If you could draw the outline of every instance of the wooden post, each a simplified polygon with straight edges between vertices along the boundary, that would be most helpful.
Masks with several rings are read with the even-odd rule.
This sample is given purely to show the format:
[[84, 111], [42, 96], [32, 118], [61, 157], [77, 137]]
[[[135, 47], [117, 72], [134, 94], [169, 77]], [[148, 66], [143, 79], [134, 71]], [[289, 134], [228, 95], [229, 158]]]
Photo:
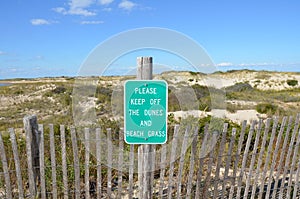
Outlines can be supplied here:
[[[141, 152], [142, 156], [139, 156], [138, 163], [141, 167], [141, 169], [138, 174], [139, 178], [140, 198], [147, 199], [153, 198], [152, 197], [153, 187], [151, 184], [151, 172], [153, 169], [151, 168], [152, 162], [151, 154], [153, 151], [153, 146], [151, 145], [146, 144], [146, 145], [139, 146], [139, 152]], [[153, 65], [153, 61], [152, 57], [138, 57], [137, 60], [137, 75], [136, 79], [141, 80], [151, 80], [152, 78]]]
[[34, 198], [37, 192], [37, 182], [40, 178], [39, 165], [39, 149], [40, 137], [38, 129], [37, 117], [34, 115], [32, 116], [27, 116], [23, 118], [24, 127], [26, 136], [26, 145], [28, 169], [28, 172], [29, 186], [31, 197]]

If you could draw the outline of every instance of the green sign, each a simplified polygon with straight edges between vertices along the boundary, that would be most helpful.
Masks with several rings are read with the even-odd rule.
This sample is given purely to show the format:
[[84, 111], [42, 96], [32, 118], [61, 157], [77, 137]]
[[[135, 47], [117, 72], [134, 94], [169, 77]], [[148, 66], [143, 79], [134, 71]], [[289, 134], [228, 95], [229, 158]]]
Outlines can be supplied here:
[[167, 82], [160, 80], [129, 80], [125, 82], [124, 97], [124, 126], [125, 142], [129, 144], [164, 144], [167, 139], [167, 105], [168, 93]]

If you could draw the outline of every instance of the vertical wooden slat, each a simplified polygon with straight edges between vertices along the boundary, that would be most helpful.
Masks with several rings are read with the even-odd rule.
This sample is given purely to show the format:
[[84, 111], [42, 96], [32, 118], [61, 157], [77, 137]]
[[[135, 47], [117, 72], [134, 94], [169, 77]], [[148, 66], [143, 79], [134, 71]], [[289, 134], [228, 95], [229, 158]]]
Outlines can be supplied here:
[[[300, 137], [300, 131], [299, 129], [297, 139], [293, 155], [290, 170], [291, 171], [289, 176], [288, 187], [287, 194], [287, 198], [290, 198], [292, 185], [292, 181], [294, 177], [295, 171], [296, 161], [299, 159], [297, 158], [299, 153]], [[298, 118], [300, 115], [300, 114], [298, 114]], [[299, 119], [298, 121], [298, 126], [299, 124]]]
[[119, 136], [119, 149], [118, 166], [118, 197], [121, 198], [122, 198], [122, 178], [123, 162], [123, 158], [124, 142], [124, 138], [123, 129], [120, 129]]
[[0, 131], [0, 154], [2, 162], [2, 167], [5, 181], [6, 197], [8, 198], [12, 198], [12, 193], [11, 182], [9, 172], [5, 149], [2, 137], [2, 133]]
[[56, 170], [56, 163], [55, 146], [54, 128], [53, 124], [51, 124], [49, 125], [50, 131], [50, 153], [51, 161], [52, 179], [52, 198], [57, 198], [57, 187]]
[[174, 166], [176, 158], [176, 154], [177, 144], [178, 139], [179, 125], [175, 125], [174, 129], [174, 133], [172, 141], [172, 145], [170, 161], [169, 173], [168, 190], [168, 199], [170, 199], [172, 198], [173, 186], [173, 182]]
[[111, 128], [108, 128], [107, 131], [107, 144], [108, 148], [107, 153], [108, 166], [107, 171], [107, 194], [110, 199], [112, 192], [112, 143]]
[[102, 182], [101, 165], [101, 152], [102, 154], [101, 147], [101, 130], [100, 128], [96, 128], [96, 151], [97, 167], [97, 199], [101, 199], [102, 197]]
[[67, 166], [67, 162], [66, 145], [65, 128], [65, 126], [64, 125], [60, 125], [61, 142], [62, 158], [62, 164], [63, 182], [63, 187], [64, 199], [67, 199], [68, 197], [68, 179]]
[[259, 120], [258, 128], [256, 134], [254, 146], [252, 152], [251, 160], [250, 165], [249, 172], [246, 181], [246, 185], [244, 193], [244, 198], [248, 198], [250, 185], [251, 183], [252, 174], [256, 158], [257, 154], [257, 148], [260, 140], [260, 136], [262, 127], [262, 119]]
[[[300, 169], [300, 159], [298, 159], [298, 162], [296, 174], [295, 183], [293, 193], [293, 199], [296, 199], [298, 194], [299, 181]], [[300, 129], [299, 131], [299, 137], [300, 135]]]
[[150, 156], [151, 154], [151, 171], [150, 169], [151, 174], [150, 185], [152, 186], [151, 190], [152, 192], [151, 194], [151, 198], [153, 198], [153, 194], [154, 180], [154, 175], [156, 164], [155, 165], [156, 161], [156, 145], [151, 145], [152, 149], [151, 150]]
[[129, 165], [129, 192], [128, 196], [129, 194], [129, 199], [132, 199], [133, 197], [133, 178], [134, 162], [134, 145], [130, 145], [130, 150]]
[[186, 198], [191, 198], [192, 194], [193, 177], [194, 173], [195, 155], [197, 152], [197, 142], [198, 128], [196, 127], [194, 131], [192, 142], [191, 154], [189, 168], [188, 180], [187, 185]]
[[275, 147], [275, 150], [273, 154], [272, 162], [271, 167], [269, 171], [270, 172], [269, 175], [269, 180], [267, 188], [266, 197], [264, 198], [269, 198], [270, 196], [271, 187], [273, 174], [277, 158], [278, 153], [280, 146], [281, 139], [283, 134], [286, 123], [286, 119], [287, 119], [285, 116], [284, 121], [285, 122], [282, 122], [280, 131], [278, 136], [277, 139]]
[[222, 165], [222, 160], [225, 147], [227, 131], [228, 127], [228, 123], [224, 123], [222, 134], [222, 137], [218, 153], [216, 169], [215, 173], [215, 177], [214, 180], [215, 180], [214, 184], [214, 188], [213, 197], [215, 198], [219, 197], [218, 188], [219, 187], [220, 169]]
[[[294, 165], [289, 165], [290, 160], [294, 145], [294, 144], [297, 134], [299, 126], [299, 120], [300, 114], [297, 114], [295, 121], [294, 129], [293, 130], [291, 139], [289, 145], [288, 152], [286, 158], [283, 175], [282, 178], [285, 182], [285, 180], [288, 170], [290, 170], [290, 174], [294, 173]], [[283, 194], [284, 184], [286, 183], [281, 183], [280, 190], [280, 194], [278, 195], [282, 198], [283, 198]], [[290, 198], [290, 194], [287, 189], [287, 198]], [[290, 177], [288, 184], [290, 184], [290, 181], [292, 178], [291, 174], [289, 177]], [[290, 189], [289, 185], [287, 188], [288, 189]]]
[[234, 194], [236, 178], [237, 174], [238, 164], [240, 160], [242, 147], [243, 145], [242, 146], [244, 139], [247, 123], [247, 121], [243, 121], [242, 126], [241, 132], [240, 135], [238, 144], [238, 148], [235, 155], [235, 158], [233, 172], [232, 181], [230, 190], [229, 199], [232, 199]]
[[[277, 130], [278, 122], [278, 118], [276, 117], [273, 122], [272, 132], [268, 147], [267, 151], [267, 155], [265, 160], [264, 165], [262, 176], [260, 184], [259, 193], [259, 197], [257, 198], [262, 198], [264, 190], [265, 183], [265, 179], [268, 171], [269, 162], [271, 157], [271, 153], [273, 146], [274, 141]], [[282, 131], [284, 126], [285, 126], [286, 118], [283, 118], [282, 124], [281, 126]]]
[[232, 153], [234, 143], [235, 139], [236, 132], [236, 128], [233, 128], [232, 131], [232, 133], [229, 146], [227, 154], [227, 157], [226, 162], [224, 176], [223, 176], [222, 193], [221, 198], [224, 198], [225, 196], [226, 182], [227, 184], [228, 178], [227, 180], [228, 176], [229, 170], [233, 154]]
[[[289, 137], [289, 135], [292, 125], [293, 119], [294, 118], [290, 117], [288, 125], [285, 136], [284, 141], [282, 146], [280, 146], [280, 151], [281, 151], [280, 155], [279, 164], [277, 167], [277, 171], [276, 175], [275, 182], [273, 190], [272, 198], [274, 199], [276, 195], [278, 186], [279, 180], [281, 173], [282, 168], [285, 154], [286, 154], [286, 149]], [[282, 183], [285, 183], [285, 179], [282, 179]]]
[[84, 137], [85, 153], [85, 166], [84, 164], [85, 170], [85, 198], [88, 199], [90, 198], [90, 191], [89, 174], [89, 169], [90, 153], [90, 133], [89, 128], [85, 128], [84, 131]]
[[71, 129], [72, 148], [73, 150], [74, 167], [75, 177], [75, 197], [76, 199], [80, 199], [80, 173], [79, 156], [77, 143], [77, 139], [75, 127], [72, 126]]
[[203, 192], [203, 197], [204, 199], [209, 198], [211, 198], [212, 194], [209, 191], [209, 187], [211, 186], [212, 182], [211, 178], [213, 177], [211, 176], [213, 164], [216, 154], [217, 147], [216, 143], [219, 135], [219, 132], [218, 131], [214, 131], [213, 133], [212, 131], [212, 139], [210, 141], [209, 147], [210, 151], [208, 156], [209, 156], [208, 166], [205, 180]]
[[163, 194], [164, 184], [165, 175], [166, 159], [167, 146], [166, 144], [162, 146], [161, 150], [161, 154], [160, 169], [160, 182], [159, 197], [162, 198], [163, 198]]
[[41, 180], [40, 178], [41, 184], [41, 198], [46, 199], [46, 190], [45, 173], [45, 165], [44, 144], [44, 132], [43, 125], [39, 125], [40, 137], [39, 155], [40, 159], [40, 174]]
[[260, 149], [260, 153], [259, 154], [257, 166], [255, 174], [255, 178], [253, 184], [252, 190], [251, 199], [254, 199], [256, 194], [256, 189], [258, 181], [260, 174], [260, 169], [262, 164], [263, 156], [265, 152], [265, 147], [267, 138], [269, 134], [270, 124], [271, 124], [271, 120], [272, 119], [268, 118], [265, 125], [263, 138]]
[[248, 154], [251, 142], [252, 137], [256, 123], [256, 121], [253, 121], [250, 128], [246, 144], [246, 148], [245, 146], [243, 157], [242, 164], [238, 180], [237, 195], [236, 197], [239, 198], [241, 197], [241, 190], [243, 177], [246, 165], [246, 163], [248, 158]]
[[143, 182], [144, 176], [143, 178], [144, 172], [143, 167], [144, 169], [143, 163], [144, 162], [140, 160], [143, 160], [143, 147], [138, 147], [138, 176], [139, 192], [139, 198], [143, 198]]
[[154, 147], [153, 145], [145, 144], [147, 145], [143, 145], [144, 155], [143, 157], [144, 161], [144, 171], [143, 188], [143, 198], [149, 198], [149, 199], [153, 197], [153, 187], [151, 183], [152, 175], [152, 167], [153, 159], [152, 154], [154, 151]]
[[33, 164], [33, 155], [31, 146], [32, 142], [32, 129], [30, 123], [30, 121], [26, 119], [26, 121], [24, 118], [24, 126], [26, 137], [26, 150], [27, 158], [28, 172], [29, 190], [30, 194], [30, 198], [35, 198], [36, 196], [36, 186], [34, 177]]
[[201, 147], [198, 158], [199, 160], [199, 168], [197, 174], [196, 191], [195, 195], [195, 199], [199, 199], [200, 197], [201, 181], [202, 177], [203, 169], [205, 154], [207, 147], [208, 134], [208, 125], [205, 125], [204, 131], [204, 135], [203, 140], [201, 144]]
[[16, 138], [15, 133], [13, 128], [9, 128], [10, 138], [12, 143], [12, 147], [14, 159], [16, 172], [17, 181], [19, 197], [21, 199], [25, 198], [24, 197], [24, 192], [23, 188], [22, 175], [20, 167], [20, 163], [19, 154], [17, 146]]
[[189, 133], [190, 129], [188, 126], [185, 131], [185, 132], [181, 148], [180, 158], [179, 165], [177, 181], [178, 182], [177, 187], [177, 199], [181, 198], [182, 181], [183, 169], [185, 157], [185, 155], [187, 148], [187, 144], [189, 137]]

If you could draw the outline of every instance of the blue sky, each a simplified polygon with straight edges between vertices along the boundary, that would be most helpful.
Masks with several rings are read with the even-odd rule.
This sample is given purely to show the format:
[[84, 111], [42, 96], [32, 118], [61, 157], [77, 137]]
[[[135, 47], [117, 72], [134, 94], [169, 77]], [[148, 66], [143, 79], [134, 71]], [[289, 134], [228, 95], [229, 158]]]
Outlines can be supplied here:
[[[93, 49], [99, 44], [112, 36], [131, 29], [147, 27], [160, 27], [174, 30], [184, 34], [196, 41], [204, 48], [219, 70], [225, 70], [245, 68], [263, 70], [300, 71], [300, 1], [282, 1], [270, 0], [235, 1], [231, 0], [223, 1], [210, 0], [205, 1], [197, 0], [192, 1], [150, 0], [82, 0], [10, 0], [0, 2], [0, 79], [19, 77], [68, 76], [76, 75], [81, 65]], [[186, 63], [176, 58], [155, 52], [155, 62], [169, 66], [175, 66], [180, 69], [185, 69]], [[121, 59], [115, 63], [111, 74], [118, 71], [118, 67], [132, 67], [136, 64], [131, 55], [129, 60]]]

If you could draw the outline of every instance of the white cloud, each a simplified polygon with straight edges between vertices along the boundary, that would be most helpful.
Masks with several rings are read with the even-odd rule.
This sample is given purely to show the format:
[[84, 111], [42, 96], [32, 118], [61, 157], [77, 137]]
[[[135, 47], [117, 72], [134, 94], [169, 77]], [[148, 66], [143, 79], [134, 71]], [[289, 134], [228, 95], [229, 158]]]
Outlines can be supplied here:
[[112, 8], [103, 8], [102, 11], [109, 12], [113, 11], [112, 10]]
[[93, 24], [102, 24], [105, 22], [103, 21], [82, 21], [81, 23], [82, 25]]
[[89, 11], [87, 8], [91, 6], [94, 2], [95, 4], [95, 0], [70, 0], [68, 4], [69, 5], [69, 9], [63, 8], [64, 7], [59, 7], [53, 8], [53, 11], [66, 15], [73, 15], [90, 16], [95, 16], [96, 14], [96, 12]]
[[99, 0], [99, 3], [102, 5], [107, 5], [111, 4], [114, 0]]
[[30, 22], [32, 25], [49, 25], [55, 23], [59, 23], [56, 21], [51, 21], [43, 19], [31, 19]]
[[136, 4], [128, 0], [124, 0], [117, 6], [120, 8], [125, 10], [130, 11], [136, 6]]
[[233, 64], [229, 62], [221, 62], [223, 63], [216, 64], [216, 66], [221, 67], [232, 66]]

